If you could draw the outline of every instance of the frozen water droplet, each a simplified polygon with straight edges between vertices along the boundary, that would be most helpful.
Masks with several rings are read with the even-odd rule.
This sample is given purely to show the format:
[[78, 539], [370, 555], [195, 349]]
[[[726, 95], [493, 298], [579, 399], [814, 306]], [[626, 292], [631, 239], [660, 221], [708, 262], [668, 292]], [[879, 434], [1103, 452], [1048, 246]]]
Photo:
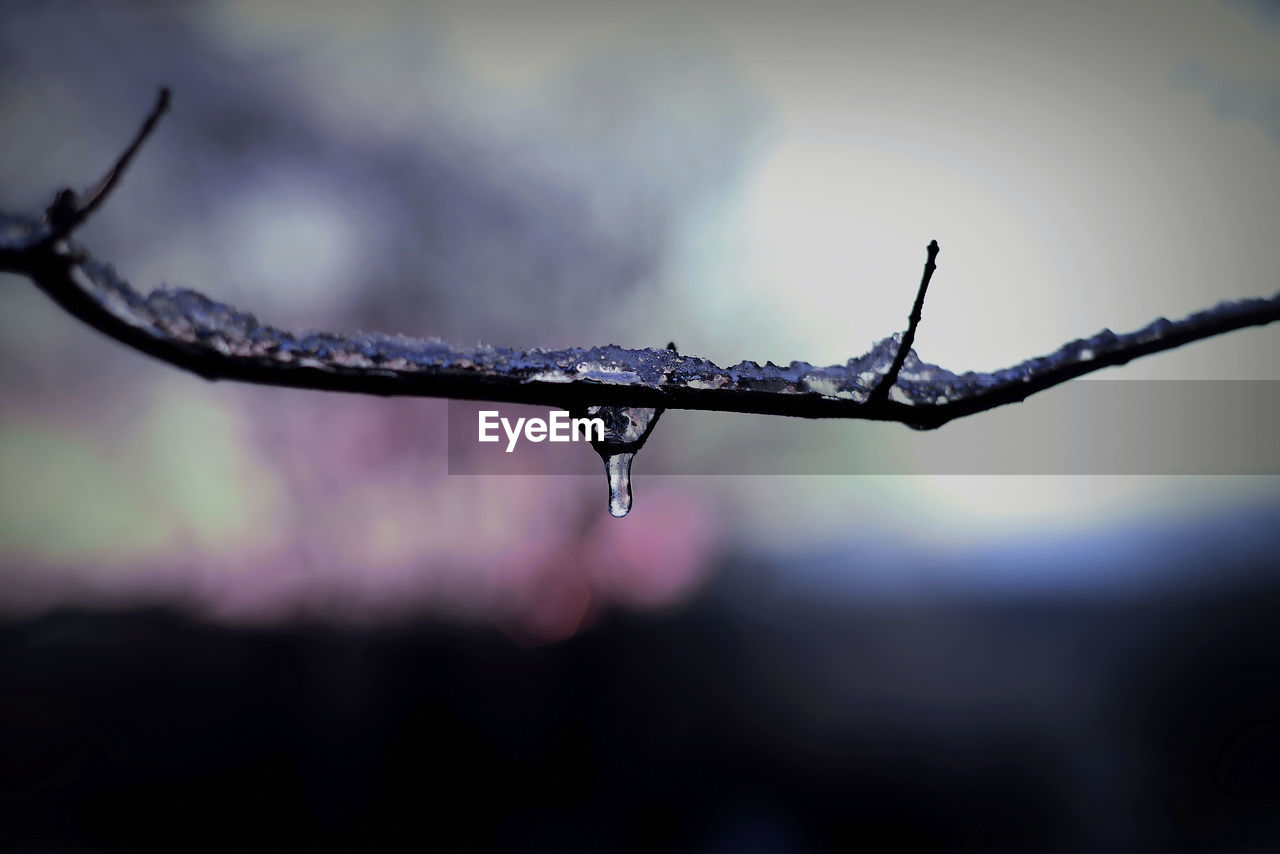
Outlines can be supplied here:
[[609, 500], [609, 509], [612, 516], [619, 518], [626, 516], [632, 507], [632, 495], [630, 479], [630, 472], [634, 453], [619, 453], [608, 457], [605, 463], [610, 495]]
[[600, 440], [592, 440], [591, 445], [605, 462], [610, 494], [609, 509], [613, 517], [623, 517], [631, 510], [632, 496], [630, 478], [633, 459], [642, 446], [663, 412], [660, 408], [591, 405], [584, 408], [583, 412], [588, 417], [601, 419], [604, 424], [604, 437]]

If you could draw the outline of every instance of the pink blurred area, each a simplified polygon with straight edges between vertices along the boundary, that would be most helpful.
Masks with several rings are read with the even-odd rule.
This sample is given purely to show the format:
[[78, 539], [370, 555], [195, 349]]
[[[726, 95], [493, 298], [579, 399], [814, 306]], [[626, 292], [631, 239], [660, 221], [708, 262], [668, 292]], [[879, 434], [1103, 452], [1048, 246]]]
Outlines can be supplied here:
[[[445, 402], [384, 399], [235, 387], [208, 388], [201, 380], [174, 374], [161, 382], [176, 394], [211, 398], [183, 405], [178, 420], [219, 417], [218, 447], [183, 444], [173, 461], [163, 448], [135, 449], [165, 406], [143, 406], [125, 414], [110, 398], [80, 399], [83, 420], [65, 417], [58, 441], [90, 448], [96, 457], [123, 463], [104, 486], [81, 484], [95, 494], [83, 501], [41, 495], [62, 474], [36, 471], [37, 482], [5, 485], [7, 507], [45, 530], [27, 530], [8, 539], [3, 558], [4, 609], [27, 613], [58, 606], [174, 606], [230, 624], [316, 620], [370, 625], [428, 615], [493, 623], [521, 642], [542, 643], [568, 637], [611, 608], [652, 609], [681, 604], [708, 574], [722, 541], [721, 529], [706, 502], [679, 490], [638, 484], [643, 496], [627, 519], [614, 519], [606, 512], [606, 479], [530, 471], [521, 475], [462, 476], [446, 474]], [[131, 491], [146, 517], [126, 513], [95, 532], [91, 555], [59, 549], [58, 542], [96, 512], [97, 492]], [[226, 491], [243, 512], [224, 522], [219, 506], [184, 508], [186, 490]], [[67, 399], [45, 393], [45, 414], [34, 401], [21, 416], [36, 423], [54, 423]], [[43, 517], [16, 508], [41, 500], [51, 503]], [[204, 471], [200, 454], [216, 457], [217, 469]], [[132, 444], [135, 459], [120, 457]], [[139, 460], [157, 452], [161, 462]]]

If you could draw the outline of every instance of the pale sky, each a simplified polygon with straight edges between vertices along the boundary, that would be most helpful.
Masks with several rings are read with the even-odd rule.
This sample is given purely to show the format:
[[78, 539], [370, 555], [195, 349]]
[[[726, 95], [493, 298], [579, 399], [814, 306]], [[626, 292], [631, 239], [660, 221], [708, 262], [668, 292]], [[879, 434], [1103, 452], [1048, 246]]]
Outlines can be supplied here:
[[[1269, 257], [1280, 212], [1280, 134], [1273, 133], [1280, 111], [1280, 31], [1242, 4], [1187, 2], [1136, 3], [914, 2], [828, 3], [803, 0], [785, 4], [706, 2], [692, 4], [447, 2], [427, 4], [233, 3], [222, 20], [241, 50], [282, 53], [315, 77], [327, 100], [347, 97], [356, 116], [384, 121], [407, 90], [427, 108], [453, 110], [497, 129], [526, 119], [560, 75], [614, 53], [695, 54], [732, 71], [763, 107], [762, 128], [737, 179], [720, 199], [692, 213], [667, 260], [660, 296], [633, 307], [663, 337], [679, 333], [688, 351], [729, 363], [743, 359], [838, 363], [901, 326], [918, 280], [925, 244], [936, 237], [944, 249], [917, 347], [923, 357], [953, 369], [995, 369], [1108, 326], [1120, 332], [1160, 316], [1178, 317], [1221, 299], [1273, 293], [1278, 285]], [[1123, 368], [1125, 378], [1276, 378], [1280, 337], [1264, 331], [1242, 333]], [[463, 70], [436, 86], [409, 84], [452, 63]], [[425, 45], [420, 58], [398, 46], [416, 37]]]
[[[1249, 86], [1280, 88], [1280, 29], [1263, 26], [1244, 5], [1204, 3], [1033, 3], [986, 0], [977, 3], [599, 4], [455, 4], [431, 17], [446, 24], [444, 44], [479, 78], [525, 93], [578, 59], [625, 43], [660, 43], [717, 54], [741, 73], [768, 104], [769, 128], [734, 192], [704, 216], [669, 270], [669, 294], [712, 315], [728, 295], [749, 301], [737, 310], [745, 324], [707, 333], [699, 352], [720, 359], [840, 361], [902, 324], [929, 239], [938, 238], [944, 250], [918, 346], [923, 357], [955, 369], [999, 367], [1107, 326], [1123, 331], [1159, 316], [1177, 317], [1220, 299], [1272, 293], [1279, 287], [1270, 258], [1280, 216], [1280, 143], [1246, 110], [1223, 105]], [[1243, 333], [1125, 367], [1126, 378], [1277, 378], [1280, 337], [1264, 331]]]

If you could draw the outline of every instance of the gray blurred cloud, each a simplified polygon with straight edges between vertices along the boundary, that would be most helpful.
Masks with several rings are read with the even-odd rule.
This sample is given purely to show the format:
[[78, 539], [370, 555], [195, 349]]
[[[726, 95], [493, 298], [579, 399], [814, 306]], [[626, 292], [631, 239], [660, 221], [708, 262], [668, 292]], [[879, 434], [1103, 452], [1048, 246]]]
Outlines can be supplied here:
[[1268, 80], [1234, 80], [1197, 62], [1188, 62], [1176, 69], [1173, 78], [1176, 85], [1203, 92], [1217, 118], [1226, 121], [1244, 121], [1254, 123], [1264, 131], [1274, 146], [1280, 148], [1280, 81]]
[[1280, 0], [1231, 0], [1232, 5], [1250, 10], [1260, 22], [1273, 26], [1280, 26]]

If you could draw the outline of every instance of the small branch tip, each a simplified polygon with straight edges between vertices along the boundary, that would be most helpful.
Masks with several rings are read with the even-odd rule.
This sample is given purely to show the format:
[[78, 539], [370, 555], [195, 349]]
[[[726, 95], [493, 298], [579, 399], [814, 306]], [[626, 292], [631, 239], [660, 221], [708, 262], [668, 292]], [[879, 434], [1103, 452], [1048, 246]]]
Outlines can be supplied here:
[[171, 90], [167, 87], [161, 87], [155, 103], [132, 142], [95, 188], [84, 196], [82, 201], [69, 189], [62, 190], [46, 212], [46, 218], [51, 228], [50, 234], [41, 242], [47, 246], [64, 239], [83, 224], [106, 199], [141, 146], [154, 130], [160, 119], [167, 111], [171, 102]]
[[922, 278], [914, 304], [909, 317], [908, 327], [903, 335], [894, 359], [889, 369], [881, 378], [867, 400], [882, 403], [888, 398], [890, 390], [896, 382], [898, 376], [913, 345], [917, 327], [921, 319], [923, 303], [932, 275], [936, 268], [935, 260], [940, 250], [937, 240], [932, 240], [927, 248], [927, 257]]

